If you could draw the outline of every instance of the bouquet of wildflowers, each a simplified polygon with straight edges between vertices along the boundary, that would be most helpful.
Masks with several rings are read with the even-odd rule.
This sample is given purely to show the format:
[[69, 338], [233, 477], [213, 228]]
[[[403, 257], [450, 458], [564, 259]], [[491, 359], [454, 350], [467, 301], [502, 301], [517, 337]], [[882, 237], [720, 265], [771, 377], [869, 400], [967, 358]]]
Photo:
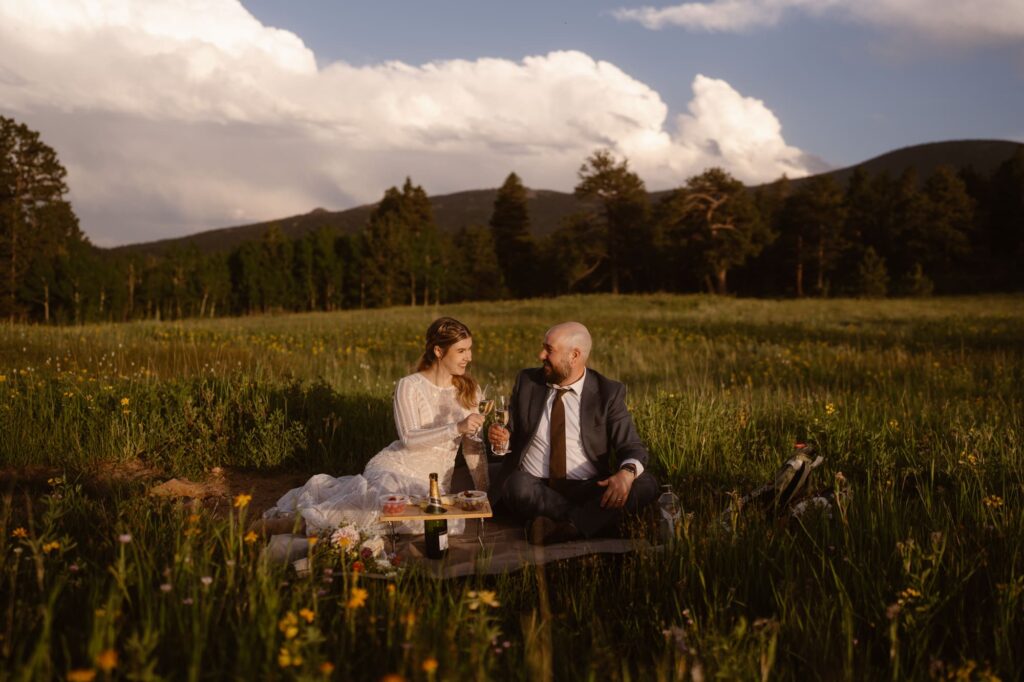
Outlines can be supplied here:
[[385, 540], [379, 534], [362, 529], [353, 524], [340, 525], [328, 534], [329, 542], [323, 544], [328, 545], [328, 552], [336, 555], [344, 563], [350, 563], [353, 572], [363, 572], [370, 568], [377, 573], [382, 573], [389, 576], [397, 573], [400, 563], [398, 555], [387, 552]]

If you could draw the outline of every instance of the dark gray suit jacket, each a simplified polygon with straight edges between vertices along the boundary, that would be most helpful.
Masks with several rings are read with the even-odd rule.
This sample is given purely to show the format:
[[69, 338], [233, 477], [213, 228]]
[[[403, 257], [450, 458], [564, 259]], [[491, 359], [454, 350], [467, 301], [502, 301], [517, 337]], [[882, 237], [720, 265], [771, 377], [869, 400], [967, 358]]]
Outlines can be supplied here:
[[[588, 368], [582, 390], [580, 410], [581, 439], [586, 457], [595, 464], [602, 478], [612, 473], [611, 457], [613, 453], [617, 462], [632, 458], [647, 466], [648, 452], [639, 437], [625, 403], [626, 390], [624, 384], [608, 379], [594, 370]], [[521, 458], [532, 440], [541, 418], [549, 389], [545, 381], [541, 367], [522, 370], [519, 374], [510, 401], [512, 419], [510, 451], [504, 458], [501, 470], [492, 487], [492, 497], [500, 497], [504, 480], [519, 467]]]

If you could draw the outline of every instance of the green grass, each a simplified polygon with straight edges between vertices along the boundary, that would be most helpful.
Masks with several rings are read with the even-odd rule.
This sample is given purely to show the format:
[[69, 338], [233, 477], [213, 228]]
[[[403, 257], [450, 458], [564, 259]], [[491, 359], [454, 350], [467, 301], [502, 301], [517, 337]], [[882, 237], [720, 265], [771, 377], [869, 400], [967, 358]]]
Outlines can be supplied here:
[[[948, 676], [1020, 678], [1024, 673], [1018, 642], [1024, 641], [1024, 455], [1021, 450], [1024, 366], [1024, 298], [1008, 297], [873, 301], [759, 301], [659, 295], [639, 297], [595, 296], [415, 309], [76, 328], [0, 327], [0, 464], [11, 481], [0, 514], [0, 679], [62, 679], [73, 669], [102, 671], [96, 657], [108, 650], [118, 655], [110, 677], [130, 679], [323, 679], [320, 664], [331, 663], [333, 679], [378, 679], [391, 672], [409, 679], [536, 679], [547, 671], [556, 679], [685, 679], [699, 669], [706, 679], [923, 679]], [[391, 583], [354, 578], [349, 565], [314, 547], [314, 573], [305, 579], [264, 563], [240, 530], [249, 508], [218, 514], [146, 498], [145, 481], [114, 477], [119, 467], [139, 466], [166, 476], [200, 476], [215, 466], [281, 471], [352, 473], [393, 438], [390, 397], [395, 380], [412, 370], [426, 325], [441, 313], [457, 316], [474, 330], [474, 375], [506, 392], [518, 368], [533, 365], [544, 329], [567, 318], [585, 322], [596, 338], [592, 366], [628, 384], [630, 405], [658, 477], [674, 485], [691, 517], [679, 542], [667, 552], [585, 558], [513, 574], [438, 582], [412, 569]], [[828, 459], [816, 483], [831, 486], [839, 471], [854, 494], [846, 512], [782, 525], [750, 513], [723, 527], [719, 516], [732, 497], [768, 481], [797, 439], [813, 442]], [[495, 591], [498, 606], [479, 605], [470, 592]], [[348, 606], [366, 588], [366, 604]]]

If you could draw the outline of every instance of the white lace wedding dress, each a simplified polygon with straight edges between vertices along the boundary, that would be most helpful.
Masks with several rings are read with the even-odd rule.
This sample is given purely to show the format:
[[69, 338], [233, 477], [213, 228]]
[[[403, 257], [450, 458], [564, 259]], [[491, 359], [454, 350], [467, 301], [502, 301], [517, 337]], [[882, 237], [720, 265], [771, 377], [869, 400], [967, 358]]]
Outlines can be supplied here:
[[[476, 488], [487, 490], [487, 467], [482, 444], [459, 434], [457, 424], [472, 411], [459, 403], [455, 387], [439, 388], [419, 372], [399, 379], [394, 396], [394, 415], [398, 439], [378, 453], [366, 464], [363, 474], [337, 477], [326, 474], [315, 475], [301, 487], [289, 491], [263, 516], [270, 519], [299, 512], [305, 520], [307, 535], [319, 534], [345, 524], [354, 524], [362, 530], [376, 530], [381, 495], [387, 493], [426, 496], [429, 491], [429, 473], [437, 472], [443, 493], [450, 489], [455, 460], [460, 442]], [[399, 532], [423, 533], [423, 522], [408, 522], [400, 525]], [[463, 521], [449, 521], [449, 534], [460, 533], [464, 527]]]

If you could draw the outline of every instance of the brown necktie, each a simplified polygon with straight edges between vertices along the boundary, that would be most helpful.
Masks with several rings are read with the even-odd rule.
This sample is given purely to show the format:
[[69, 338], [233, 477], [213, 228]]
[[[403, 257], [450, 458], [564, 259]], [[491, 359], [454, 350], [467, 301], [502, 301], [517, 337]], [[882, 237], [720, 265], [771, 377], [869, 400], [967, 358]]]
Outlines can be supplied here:
[[562, 396], [570, 389], [558, 389], [557, 387], [550, 415], [550, 446], [549, 483], [551, 487], [559, 489], [566, 479], [566, 432], [565, 409]]

